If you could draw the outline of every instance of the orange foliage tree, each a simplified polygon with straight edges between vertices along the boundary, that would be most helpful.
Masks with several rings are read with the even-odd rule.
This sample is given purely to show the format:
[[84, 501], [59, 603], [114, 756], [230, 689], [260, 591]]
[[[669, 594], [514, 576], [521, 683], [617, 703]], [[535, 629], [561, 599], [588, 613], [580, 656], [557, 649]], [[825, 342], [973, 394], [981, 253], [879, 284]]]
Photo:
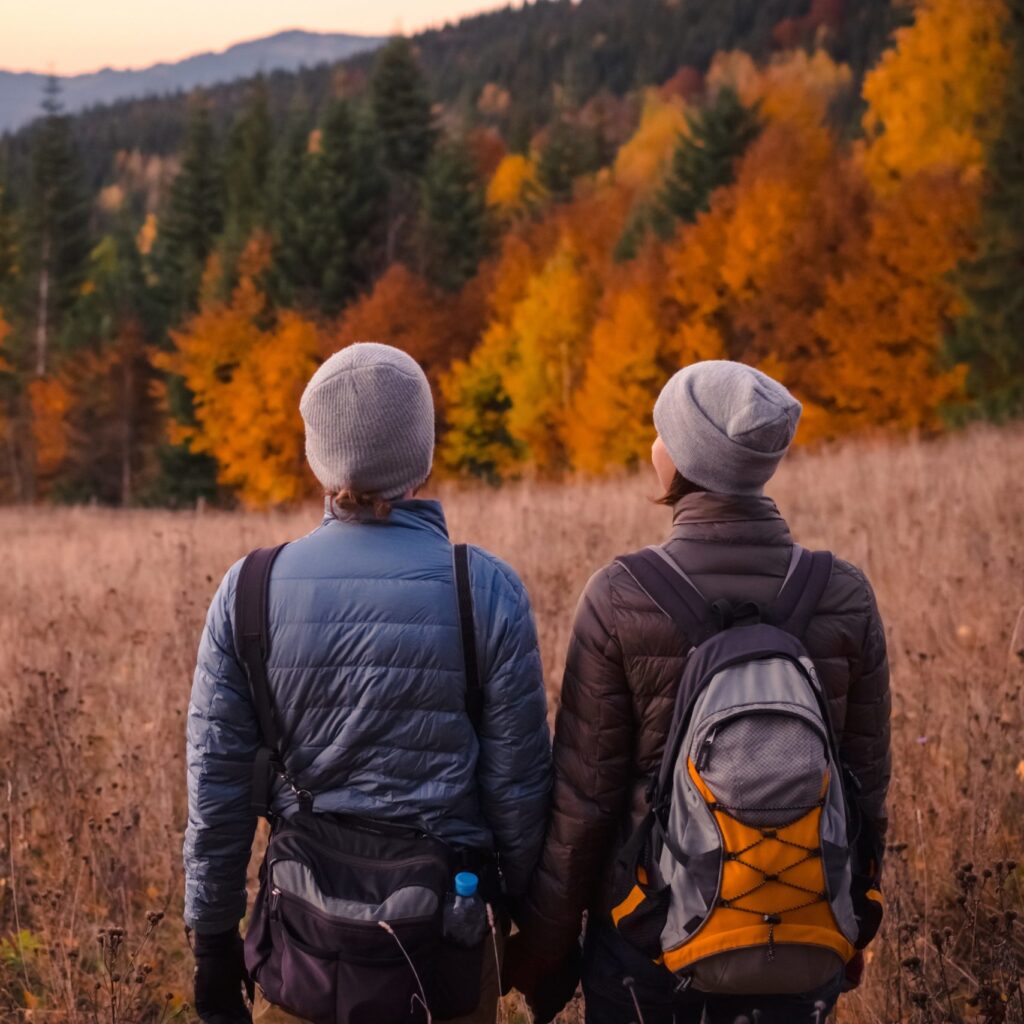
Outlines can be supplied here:
[[825, 303], [814, 315], [813, 324], [823, 342], [823, 358], [808, 367], [809, 391], [819, 408], [809, 408], [804, 438], [827, 437], [876, 428], [931, 430], [941, 427], [941, 410], [963, 396], [964, 368], [943, 368], [940, 359], [941, 339], [961, 305], [949, 274], [971, 250], [971, 228], [977, 213], [976, 191], [954, 176], [917, 175], [871, 209], [868, 234], [855, 245], [842, 272], [827, 282]]
[[429, 377], [434, 378], [455, 359], [467, 356], [484, 326], [486, 275], [482, 273], [472, 280], [456, 295], [441, 292], [424, 279], [401, 264], [394, 264], [379, 280], [372, 291], [349, 306], [327, 338], [332, 351], [359, 341], [378, 341], [401, 348], [422, 364]]
[[181, 330], [172, 333], [173, 351], [155, 356], [156, 365], [165, 372], [180, 376], [193, 396], [195, 423], [172, 425], [171, 440], [187, 443], [194, 452], [214, 455], [220, 482], [234, 489], [245, 505], [258, 506], [290, 502], [309, 492], [312, 483], [305, 466], [303, 428], [298, 409], [302, 389], [315, 370], [321, 347], [317, 327], [294, 311], [271, 312], [260, 283], [269, 263], [270, 249], [268, 239], [257, 235], [247, 246], [239, 265], [239, 282], [228, 303], [207, 299], [197, 315]]
[[868, 105], [863, 124], [869, 141], [865, 168], [877, 188], [898, 187], [900, 181], [921, 171], [940, 167], [960, 173], [977, 174], [983, 165], [985, 148], [1002, 123], [1000, 101], [1010, 58], [1003, 36], [1008, 15], [1005, 0], [920, 0], [913, 24], [896, 32], [896, 46], [886, 52], [864, 82], [863, 95]]

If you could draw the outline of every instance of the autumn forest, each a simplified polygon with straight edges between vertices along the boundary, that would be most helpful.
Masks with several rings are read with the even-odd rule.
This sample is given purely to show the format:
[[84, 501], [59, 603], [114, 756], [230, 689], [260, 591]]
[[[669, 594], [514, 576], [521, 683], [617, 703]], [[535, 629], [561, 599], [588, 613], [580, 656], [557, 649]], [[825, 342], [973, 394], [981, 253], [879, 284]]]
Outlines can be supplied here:
[[[83, 149], [54, 82], [37, 122], [0, 142], [0, 500], [178, 505], [207, 501], [270, 507], [307, 497], [315, 485], [304, 463], [298, 396], [320, 359], [354, 340], [388, 340], [420, 359], [435, 385], [440, 422], [436, 474], [498, 482], [524, 476], [602, 475], [636, 466], [650, 449], [652, 401], [669, 373], [697, 359], [732, 358], [753, 364], [784, 381], [805, 405], [800, 441], [808, 446], [861, 433], [942, 433], [979, 418], [1006, 420], [1024, 412], [1024, 0], [924, 0], [904, 6], [817, 0], [767, 28], [759, 45], [725, 32], [709, 56], [617, 75], [614, 60], [583, 85], [564, 66], [548, 72], [534, 93], [516, 89], [501, 65], [471, 93], [447, 94], [430, 39], [395, 39], [373, 56], [331, 69], [320, 97], [294, 87], [284, 110], [276, 77], [245, 82], [229, 112], [216, 94], [181, 98], [183, 132], [173, 150], [118, 143], [99, 161]], [[878, 12], [876, 45], [851, 46], [858, 9]], [[597, 54], [608, 42], [578, 19], [573, 46]], [[541, 2], [565, 19], [587, 17], [588, 0], [579, 5]], [[495, 18], [538, 17], [528, 9]]]

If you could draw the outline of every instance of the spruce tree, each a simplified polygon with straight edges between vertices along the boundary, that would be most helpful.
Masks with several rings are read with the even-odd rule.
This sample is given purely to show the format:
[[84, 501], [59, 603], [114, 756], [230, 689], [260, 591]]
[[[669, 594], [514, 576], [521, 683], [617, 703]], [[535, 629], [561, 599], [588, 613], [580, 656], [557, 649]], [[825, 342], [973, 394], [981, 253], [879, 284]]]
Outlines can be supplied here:
[[575, 181], [580, 175], [596, 170], [600, 163], [600, 149], [596, 134], [560, 118], [551, 126], [547, 140], [540, 153], [537, 168], [539, 183], [557, 201], [564, 201], [571, 198]]
[[437, 136], [427, 85], [408, 41], [400, 37], [392, 40], [377, 57], [371, 82], [371, 103], [376, 135], [379, 142], [379, 159], [387, 180], [386, 229], [384, 239], [384, 259], [387, 264], [412, 257], [420, 194], [420, 182], [426, 170]]
[[733, 87], [723, 87], [712, 103], [703, 109], [687, 115], [688, 131], [680, 137], [656, 207], [654, 225], [662, 237], [670, 236], [678, 222], [690, 223], [709, 207], [711, 195], [716, 189], [733, 181], [736, 162], [761, 130], [756, 108], [745, 107]]
[[490, 228], [484, 190], [474, 160], [464, 144], [453, 141], [438, 146], [428, 166], [424, 182], [421, 218], [421, 261], [425, 276], [438, 287], [454, 293], [473, 276], [490, 243]]
[[249, 100], [235, 122], [229, 135], [225, 160], [225, 196], [226, 200], [224, 242], [224, 254], [226, 287], [230, 288], [234, 278], [234, 266], [253, 230], [267, 227], [269, 218], [269, 184], [272, 160], [272, 125], [270, 117], [266, 83], [260, 76], [253, 84]]
[[59, 86], [55, 78], [50, 78], [43, 103], [44, 116], [34, 138], [24, 252], [28, 280], [33, 291], [32, 299], [35, 373], [41, 377], [48, 371], [53, 338], [59, 335], [80, 288], [90, 247], [89, 230], [89, 209], [83, 186], [80, 167], [68, 120], [61, 108]]
[[1003, 103], [1003, 120], [1000, 132], [990, 147], [987, 162], [987, 187], [980, 224], [976, 256], [958, 272], [958, 280], [967, 310], [954, 327], [948, 347], [953, 358], [969, 365], [968, 389], [976, 411], [997, 420], [1024, 415], [1024, 203], [1024, 0], [1007, 0], [1010, 13], [1006, 28], [1012, 58]]
[[307, 300], [319, 285], [315, 270], [311, 267], [307, 247], [307, 235], [312, 229], [310, 219], [314, 204], [314, 176], [309, 168], [313, 158], [309, 151], [312, 122], [306, 107], [295, 107], [289, 117], [286, 129], [280, 136], [273, 155], [268, 186], [269, 198], [268, 221], [273, 242], [270, 293], [275, 304], [296, 305], [302, 296]]
[[436, 139], [431, 103], [425, 79], [417, 63], [408, 40], [399, 36], [386, 45], [377, 58], [371, 82], [371, 95], [376, 128], [380, 140], [382, 164], [392, 175], [421, 177], [424, 173]]
[[180, 171], [172, 184], [168, 206], [159, 226], [156, 260], [166, 312], [170, 324], [176, 324], [196, 309], [200, 287], [207, 260], [222, 229], [224, 212], [222, 169], [217, 151], [215, 136], [207, 104], [200, 94], [193, 99]]
[[301, 305], [333, 314], [370, 282], [375, 271], [385, 196], [385, 183], [379, 174], [374, 135], [365, 118], [356, 117], [349, 103], [341, 99], [329, 105], [312, 145], [301, 152], [298, 134], [292, 137], [283, 153], [281, 172], [289, 167], [295, 175], [292, 185], [282, 181], [279, 218], [275, 234], [277, 245], [275, 272], [283, 290]]

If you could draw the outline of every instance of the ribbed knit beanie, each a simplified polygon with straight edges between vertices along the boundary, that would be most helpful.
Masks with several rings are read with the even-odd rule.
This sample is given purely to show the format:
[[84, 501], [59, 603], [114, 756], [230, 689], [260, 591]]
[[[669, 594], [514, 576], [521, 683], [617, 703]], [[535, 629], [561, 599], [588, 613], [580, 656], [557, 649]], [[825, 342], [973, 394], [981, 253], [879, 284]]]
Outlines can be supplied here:
[[348, 346], [331, 356], [314, 374], [301, 397], [300, 410], [306, 428], [306, 454], [310, 466], [327, 494], [343, 489], [393, 500], [421, 485], [430, 474], [433, 459], [435, 423], [433, 399], [427, 378], [417, 362], [399, 349], [378, 343], [359, 343]]
[[751, 366], [729, 361], [703, 361], [691, 365], [676, 373], [663, 388], [654, 408], [654, 424], [676, 468], [686, 479], [712, 492], [742, 495], [760, 495], [792, 441], [803, 408], [784, 386]]

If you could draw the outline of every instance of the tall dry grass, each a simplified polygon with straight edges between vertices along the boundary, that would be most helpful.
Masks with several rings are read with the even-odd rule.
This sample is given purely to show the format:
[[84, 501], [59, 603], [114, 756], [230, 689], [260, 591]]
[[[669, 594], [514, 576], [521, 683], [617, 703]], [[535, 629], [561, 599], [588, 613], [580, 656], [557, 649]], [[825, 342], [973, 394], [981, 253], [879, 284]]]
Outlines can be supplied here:
[[[185, 813], [183, 729], [194, 651], [207, 603], [224, 569], [248, 549], [301, 534], [318, 521], [317, 509], [268, 514], [126, 512], [40, 509], [0, 510], [0, 985], [2, 1019], [117, 1022], [186, 1018], [190, 961], [180, 923], [180, 844]], [[839, 1005], [842, 1022], [1024, 1021], [1022, 897], [1024, 778], [1021, 691], [1024, 674], [1024, 432], [985, 430], [926, 444], [862, 445], [790, 459], [772, 490], [803, 544], [829, 547], [863, 566], [874, 581], [888, 626], [893, 675], [895, 760], [887, 882], [889, 914], [883, 938], [871, 949], [866, 985]], [[522, 573], [534, 601], [552, 702], [557, 700], [560, 670], [575, 598], [591, 572], [619, 552], [659, 539], [668, 528], [668, 513], [647, 501], [654, 483], [645, 477], [574, 485], [523, 484], [500, 491], [447, 489], [443, 494], [454, 536], [482, 544], [507, 558]]]

